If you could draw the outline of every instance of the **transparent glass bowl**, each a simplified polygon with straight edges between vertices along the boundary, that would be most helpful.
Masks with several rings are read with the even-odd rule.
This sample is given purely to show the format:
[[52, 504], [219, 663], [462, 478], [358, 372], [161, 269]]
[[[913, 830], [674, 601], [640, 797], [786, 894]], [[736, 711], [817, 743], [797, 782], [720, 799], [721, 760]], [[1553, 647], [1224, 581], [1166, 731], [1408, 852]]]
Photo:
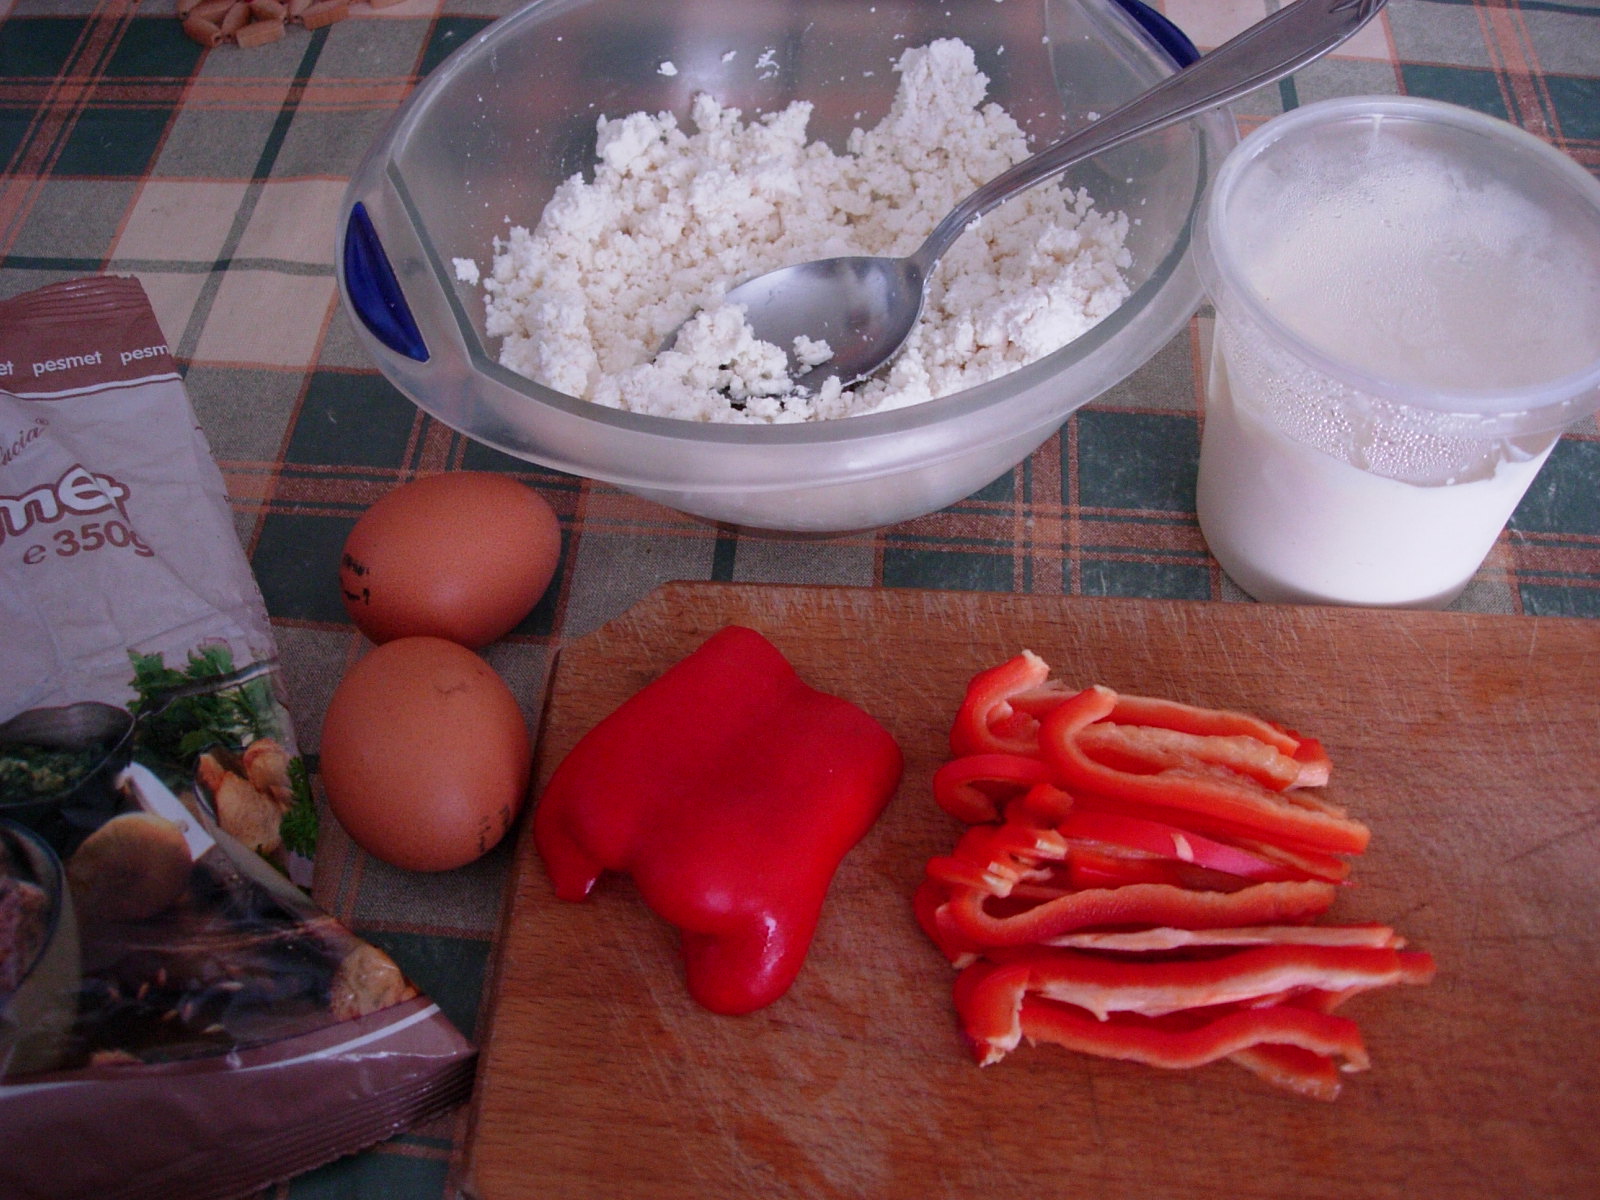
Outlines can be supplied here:
[[556, 186], [592, 164], [596, 117], [671, 110], [684, 117], [693, 96], [704, 91], [750, 115], [806, 98], [816, 104], [808, 134], [840, 149], [852, 127], [874, 125], [887, 110], [899, 77], [890, 69], [904, 49], [950, 35], [967, 41], [990, 80], [990, 98], [1009, 110], [1040, 148], [1173, 72], [1170, 31], [1146, 28], [1115, 0], [724, 0], [539, 0], [491, 25], [433, 72], [377, 140], [348, 188], [338, 228], [337, 277], [359, 339], [385, 376], [426, 412], [477, 441], [544, 466], [609, 483], [683, 512], [751, 528], [818, 534], [875, 528], [941, 509], [999, 477], [1043, 443], [1070, 414], [1142, 366], [1189, 320], [1202, 296], [1188, 259], [1190, 222], [1204, 189], [1238, 135], [1225, 110], [1161, 132], [1067, 172], [1066, 183], [1088, 188], [1098, 207], [1129, 214], [1132, 296], [1092, 331], [1054, 354], [980, 387], [892, 412], [804, 425], [713, 425], [621, 412], [560, 394], [501, 367], [484, 327], [481, 291], [457, 280], [452, 259], [471, 258], [486, 268], [507, 221], [532, 227]]

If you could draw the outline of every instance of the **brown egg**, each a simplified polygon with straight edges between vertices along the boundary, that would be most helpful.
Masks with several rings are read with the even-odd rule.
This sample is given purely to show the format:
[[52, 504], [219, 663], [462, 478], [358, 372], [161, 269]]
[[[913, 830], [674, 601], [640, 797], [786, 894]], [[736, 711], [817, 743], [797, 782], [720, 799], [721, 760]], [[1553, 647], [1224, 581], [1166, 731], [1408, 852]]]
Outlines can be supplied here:
[[548, 587], [556, 569], [561, 549], [559, 522], [550, 506], [539, 494], [512, 478], [487, 472], [451, 472], [405, 483], [379, 499], [358, 521], [346, 541], [340, 563], [340, 585], [346, 609], [357, 626], [376, 644], [406, 636], [437, 636], [475, 649], [504, 635], [526, 617]]
[[476, 654], [451, 641], [429, 636], [393, 639], [373, 649], [344, 676], [331, 699], [322, 727], [320, 770], [332, 813], [356, 843], [373, 855], [401, 868], [422, 871], [449, 870], [478, 858], [501, 840], [524, 802], [531, 768], [531, 744], [526, 724], [514, 696], [495, 671]]

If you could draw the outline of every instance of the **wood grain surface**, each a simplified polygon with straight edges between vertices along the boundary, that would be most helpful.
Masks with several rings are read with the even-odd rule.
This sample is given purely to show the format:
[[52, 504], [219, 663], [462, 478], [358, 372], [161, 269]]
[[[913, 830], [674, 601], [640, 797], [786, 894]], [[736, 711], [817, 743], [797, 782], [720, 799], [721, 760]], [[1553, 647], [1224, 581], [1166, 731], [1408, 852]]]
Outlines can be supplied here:
[[[905, 781], [880, 822], [840, 868], [806, 967], [789, 995], [756, 1015], [726, 1019], [698, 1009], [684, 992], [673, 931], [643, 908], [627, 880], [608, 876], [584, 904], [555, 901], [524, 822], [494, 979], [469, 1146], [471, 1184], [484, 1197], [1080, 1197], [1113, 1198], [1600, 1197], [1600, 738], [1600, 623], [1563, 619], [878, 590], [676, 583], [560, 653], [539, 741], [539, 781], [590, 726], [725, 623], [747, 624], [769, 635], [810, 683], [858, 702], [891, 729], [906, 753]], [[1362, 1025], [1374, 1062], [1330, 1105], [1279, 1093], [1230, 1063], [1178, 1074], [1025, 1044], [999, 1065], [978, 1069], [956, 1031], [950, 996], [951, 969], [915, 927], [908, 902], [928, 856], [948, 850], [959, 829], [928, 796], [951, 718], [969, 676], [1027, 647], [1043, 655], [1064, 679], [1257, 712], [1324, 739], [1336, 765], [1329, 794], [1371, 825], [1374, 837], [1330, 919], [1388, 921], [1440, 962], [1435, 984], [1358, 996], [1343, 1011]]]

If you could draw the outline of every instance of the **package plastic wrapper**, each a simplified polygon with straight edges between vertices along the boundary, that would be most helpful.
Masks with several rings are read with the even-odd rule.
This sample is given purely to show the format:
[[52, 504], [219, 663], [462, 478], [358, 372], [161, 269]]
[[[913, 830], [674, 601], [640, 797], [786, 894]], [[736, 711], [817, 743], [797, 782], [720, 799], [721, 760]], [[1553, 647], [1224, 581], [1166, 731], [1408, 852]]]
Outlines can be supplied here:
[[97, 277], [50, 286], [0, 303], [0, 971], [0, 1197], [235, 1197], [366, 1146], [462, 1100], [472, 1083], [473, 1049], [389, 957], [320, 910], [296, 883], [307, 883], [317, 815], [280, 687], [271, 627], [231, 519], [222, 478], [198, 427], [181, 378], [141, 286], [132, 278]]

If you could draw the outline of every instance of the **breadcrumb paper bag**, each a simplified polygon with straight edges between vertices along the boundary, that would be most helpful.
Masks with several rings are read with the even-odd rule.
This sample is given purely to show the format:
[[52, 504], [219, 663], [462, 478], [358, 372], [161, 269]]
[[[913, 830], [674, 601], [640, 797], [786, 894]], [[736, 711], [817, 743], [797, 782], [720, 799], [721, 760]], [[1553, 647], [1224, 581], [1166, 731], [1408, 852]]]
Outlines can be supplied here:
[[230, 517], [224, 486], [146, 296], [135, 278], [95, 277], [50, 286], [0, 303], [0, 857], [0, 1197], [236, 1197], [368, 1145], [464, 1099], [473, 1070], [473, 1048], [383, 952], [354, 936], [306, 896], [317, 817], [280, 685], [271, 626]]

